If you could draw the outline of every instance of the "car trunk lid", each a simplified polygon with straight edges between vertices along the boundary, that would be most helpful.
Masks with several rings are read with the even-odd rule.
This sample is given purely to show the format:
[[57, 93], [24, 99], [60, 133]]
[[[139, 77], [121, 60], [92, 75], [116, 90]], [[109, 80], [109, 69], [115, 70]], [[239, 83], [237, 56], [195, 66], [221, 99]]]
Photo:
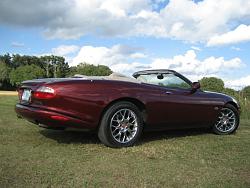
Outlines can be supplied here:
[[38, 79], [23, 81], [21, 85], [18, 89], [18, 94], [20, 103], [28, 105], [29, 104], [32, 102], [32, 94], [39, 88], [43, 85], [45, 84], [52, 83], [58, 81], [65, 81], [69, 79], [55, 78], [46, 78], [44, 79]]

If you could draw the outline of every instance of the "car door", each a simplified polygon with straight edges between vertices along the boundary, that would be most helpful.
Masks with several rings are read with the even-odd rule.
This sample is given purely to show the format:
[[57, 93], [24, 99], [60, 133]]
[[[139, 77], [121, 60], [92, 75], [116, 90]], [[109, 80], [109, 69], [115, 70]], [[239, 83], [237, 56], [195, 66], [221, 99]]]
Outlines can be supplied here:
[[193, 92], [191, 88], [191, 84], [174, 74], [168, 74], [163, 74], [163, 78], [157, 80], [158, 84], [157, 84], [160, 89], [158, 90], [160, 98], [157, 99], [158, 102], [151, 106], [151, 110], [154, 111], [153, 118], [152, 115], [150, 121], [154, 121], [160, 128], [178, 128], [193, 127], [206, 126], [214, 121], [214, 117], [216, 117], [218, 112], [216, 106], [218, 105], [218, 101], [214, 101], [209, 99], [204, 95], [202, 95], [200, 90]]

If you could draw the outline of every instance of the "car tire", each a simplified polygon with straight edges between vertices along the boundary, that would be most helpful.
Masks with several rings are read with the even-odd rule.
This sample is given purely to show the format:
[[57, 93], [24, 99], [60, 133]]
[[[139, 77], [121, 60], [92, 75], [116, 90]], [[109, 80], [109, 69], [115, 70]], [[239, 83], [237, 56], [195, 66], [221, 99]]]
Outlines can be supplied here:
[[226, 104], [221, 110], [219, 114], [216, 122], [213, 126], [212, 129], [215, 134], [222, 135], [227, 135], [235, 132], [237, 129], [239, 125], [240, 120], [239, 116], [239, 112], [238, 111], [234, 106], [230, 104]]
[[132, 146], [137, 142], [140, 137], [142, 133], [143, 127], [143, 120], [141, 111], [140, 111], [136, 105], [130, 102], [125, 101], [121, 101], [114, 104], [107, 109], [103, 115], [100, 124], [98, 132], [98, 136], [100, 140], [104, 145], [115, 148], [126, 147]]

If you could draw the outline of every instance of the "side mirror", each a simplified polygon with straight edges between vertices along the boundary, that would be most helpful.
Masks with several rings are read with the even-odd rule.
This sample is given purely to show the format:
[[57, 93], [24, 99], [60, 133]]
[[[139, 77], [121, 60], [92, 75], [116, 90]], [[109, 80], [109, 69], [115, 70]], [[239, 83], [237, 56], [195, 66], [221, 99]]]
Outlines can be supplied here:
[[161, 79], [160, 80], [164, 78], [163, 74], [158, 74], [157, 77], [157, 79]]
[[194, 92], [198, 90], [199, 88], [200, 90], [200, 83], [198, 82], [193, 82], [192, 85], [192, 92]]

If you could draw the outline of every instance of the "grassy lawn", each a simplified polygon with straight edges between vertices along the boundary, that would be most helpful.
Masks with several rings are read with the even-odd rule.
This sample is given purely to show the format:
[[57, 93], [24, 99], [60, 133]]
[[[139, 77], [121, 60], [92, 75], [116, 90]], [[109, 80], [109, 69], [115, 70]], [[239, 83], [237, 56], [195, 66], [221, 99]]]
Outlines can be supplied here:
[[0, 187], [117, 187], [238, 187], [250, 187], [250, 121], [242, 120], [240, 127], [236, 134], [227, 136], [218, 136], [213, 134], [206, 130], [170, 131], [154, 133], [146, 133], [143, 137], [138, 145], [134, 147], [121, 149], [113, 149], [103, 146], [98, 140], [97, 136], [93, 134], [81, 132], [67, 132], [47, 130], [42, 129], [24, 120], [17, 119], [14, 110], [14, 106], [17, 96], [0, 96]]

